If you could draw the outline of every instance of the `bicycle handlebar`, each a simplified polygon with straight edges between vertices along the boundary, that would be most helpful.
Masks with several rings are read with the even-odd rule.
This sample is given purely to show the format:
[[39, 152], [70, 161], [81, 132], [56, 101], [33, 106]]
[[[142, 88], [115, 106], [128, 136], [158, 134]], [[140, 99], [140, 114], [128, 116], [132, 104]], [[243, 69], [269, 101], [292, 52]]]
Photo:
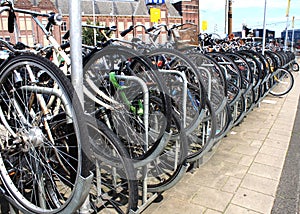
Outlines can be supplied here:
[[128, 29], [126, 29], [119, 34], [123, 37], [133, 30], [134, 28], [135, 27], [131, 25]]

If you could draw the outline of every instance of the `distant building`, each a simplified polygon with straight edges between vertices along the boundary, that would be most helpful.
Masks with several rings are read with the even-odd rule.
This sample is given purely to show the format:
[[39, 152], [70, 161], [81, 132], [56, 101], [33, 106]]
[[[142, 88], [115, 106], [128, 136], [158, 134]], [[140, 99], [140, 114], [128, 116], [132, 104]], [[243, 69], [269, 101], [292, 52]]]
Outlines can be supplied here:
[[[296, 47], [297, 45], [300, 49], [300, 29], [295, 29], [294, 32], [294, 43]], [[288, 30], [288, 44], [289, 42], [289, 45], [292, 40], [292, 35], [293, 31], [292, 30]], [[286, 33], [286, 31], [282, 31], [281, 33], [281, 37], [283, 41], [285, 41]]]
[[[252, 29], [247, 28], [250, 29], [244, 34], [248, 34], [244, 37], [249, 37], [249, 35], [251, 35], [251, 37], [261, 37], [262, 39], [263, 35], [263, 29], [253, 29], [251, 30]], [[270, 30], [266, 29], [266, 39], [275, 39], [275, 31]], [[238, 32], [233, 32], [233, 34], [237, 37], [243, 37], [243, 35], [242, 31], [236, 31]], [[250, 30], [253, 32], [250, 33]]]
[[199, 23], [199, 0], [181, 0], [183, 1], [178, 1], [173, 3], [174, 6], [179, 13], [182, 17], [182, 23], [187, 23], [185, 22], [193, 23], [198, 25]]
[[[267, 40], [274, 39], [275, 39], [275, 31], [270, 30], [266, 29], [266, 38]], [[263, 29], [253, 29], [253, 36], [256, 37], [263, 37]]]
[[238, 31], [234, 32], [231, 33], [233, 33], [235, 37], [240, 37], [241, 39], [242, 35], [242, 31]]
[[[171, 3], [167, 1], [163, 4], [146, 5], [146, 1], [141, 0], [121, 1], [101, 0], [103, 1], [82, 0], [81, 4], [82, 8], [82, 23], [85, 24], [88, 20], [93, 21], [94, 17], [93, 10], [93, 3], [95, 3], [94, 7], [95, 11], [95, 17], [96, 23], [99, 23], [104, 26], [117, 26], [117, 32], [115, 33], [115, 37], [119, 37], [120, 32], [126, 29], [131, 25], [139, 24], [143, 24], [147, 27], [154, 25], [150, 21], [149, 8], [152, 7], [161, 8], [161, 18], [159, 23], [166, 23], [171, 24], [182, 23], [183, 18]], [[4, 38], [4, 39], [13, 43], [17, 40], [25, 43], [31, 45], [35, 43], [39, 43], [47, 46], [48, 42], [45, 36], [33, 23], [30, 16], [20, 15], [17, 12], [17, 23], [21, 31], [17, 35], [10, 34], [7, 29], [7, 14], [3, 13], [0, 17], [0, 37]], [[69, 11], [68, 6], [69, 0], [14, 0], [15, 7], [20, 8], [37, 11], [37, 12], [46, 13], [62, 11], [63, 19], [63, 24], [59, 27], [56, 25], [53, 32], [56, 39], [60, 42], [62, 42], [62, 37], [69, 29]], [[133, 36], [145, 39], [146, 35], [142, 28], [136, 28], [134, 32], [129, 34], [126, 39], [132, 38]], [[39, 17], [40, 21], [44, 24], [48, 23], [46, 18]], [[164, 32], [159, 40], [164, 40], [166, 36]]]

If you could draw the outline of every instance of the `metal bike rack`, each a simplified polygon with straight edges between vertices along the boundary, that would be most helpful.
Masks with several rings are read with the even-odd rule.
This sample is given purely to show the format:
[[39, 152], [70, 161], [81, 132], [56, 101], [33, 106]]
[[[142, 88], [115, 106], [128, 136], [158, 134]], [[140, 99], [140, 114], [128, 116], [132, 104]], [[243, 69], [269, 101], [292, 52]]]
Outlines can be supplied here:
[[[144, 176], [142, 194], [142, 203], [138, 208], [136, 211], [130, 210], [129, 214], [136, 214], [140, 213], [146, 209], [158, 196], [158, 193], [153, 193], [153, 195], [148, 198], [147, 183], [146, 178], [147, 180], [147, 166], [144, 167], [145, 171], [146, 169]], [[183, 89], [182, 97], [183, 101], [182, 112], [183, 110], [183, 116], [182, 114], [183, 119], [181, 123], [185, 128], [186, 116], [186, 109], [187, 89], [187, 81], [185, 75], [185, 74], [175, 70], [166, 70], [160, 69], [159, 71], [165, 74], [170, 75], [174, 75], [174, 74], [178, 76], [182, 79]], [[147, 161], [154, 160], [160, 153], [166, 144], [162, 143], [162, 148], [157, 150], [160, 150], [160, 152], [155, 154], [152, 158], [147, 160]], [[137, 167], [141, 165], [140, 163], [137, 163], [133, 166]], [[143, 81], [141, 81], [140, 84], [145, 84]], [[145, 85], [145, 90], [147, 86]]]
[[176, 75], [180, 77], [182, 80], [183, 89], [182, 96], [182, 113], [183, 111], [182, 120], [182, 127], [186, 128], [186, 113], [187, 95], [187, 81], [186, 76], [184, 72], [180, 72], [176, 70], [169, 70], [159, 69], [160, 72], [164, 74], [172, 75]]

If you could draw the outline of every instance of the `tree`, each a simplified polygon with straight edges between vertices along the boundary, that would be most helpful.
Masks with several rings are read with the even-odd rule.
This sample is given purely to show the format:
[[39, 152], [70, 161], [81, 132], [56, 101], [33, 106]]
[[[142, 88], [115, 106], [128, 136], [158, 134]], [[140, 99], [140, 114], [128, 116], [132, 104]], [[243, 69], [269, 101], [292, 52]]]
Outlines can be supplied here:
[[[82, 40], [83, 44], [93, 46], [94, 44], [94, 28], [88, 27], [83, 27], [82, 32]], [[99, 32], [97, 28], [96, 33], [96, 41], [103, 41], [104, 37], [104, 35], [100, 32]], [[87, 21], [87, 25], [92, 25], [92, 21], [88, 19]], [[98, 22], [96, 22], [95, 26], [100, 26], [100, 23]]]

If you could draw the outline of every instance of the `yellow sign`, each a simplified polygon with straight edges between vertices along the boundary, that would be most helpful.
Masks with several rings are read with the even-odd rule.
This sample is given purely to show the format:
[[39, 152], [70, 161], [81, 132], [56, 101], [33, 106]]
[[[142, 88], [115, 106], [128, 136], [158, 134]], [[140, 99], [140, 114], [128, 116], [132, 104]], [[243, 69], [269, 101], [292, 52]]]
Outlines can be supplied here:
[[207, 30], [208, 26], [208, 22], [204, 20], [202, 22], [202, 29], [203, 31]]
[[161, 16], [161, 12], [159, 8], [150, 8], [150, 21], [156, 23], [159, 21]]

